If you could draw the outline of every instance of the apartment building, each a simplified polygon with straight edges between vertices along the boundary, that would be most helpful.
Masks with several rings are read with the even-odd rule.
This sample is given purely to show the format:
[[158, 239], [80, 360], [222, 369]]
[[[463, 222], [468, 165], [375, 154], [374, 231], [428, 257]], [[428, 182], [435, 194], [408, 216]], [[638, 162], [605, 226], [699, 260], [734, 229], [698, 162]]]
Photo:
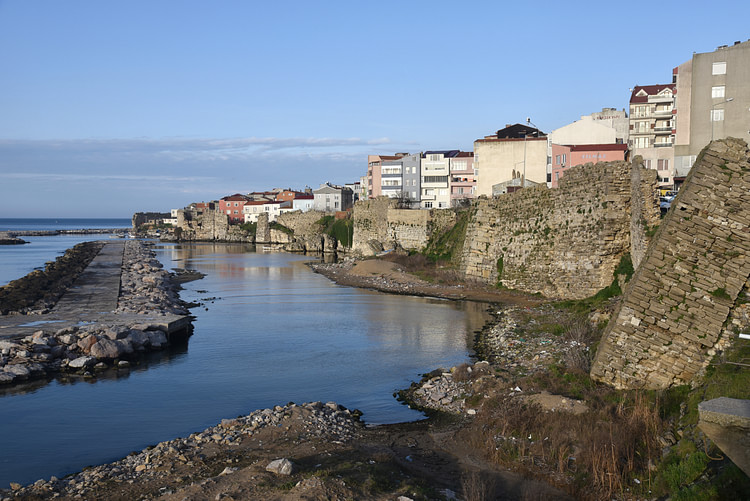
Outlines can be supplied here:
[[329, 183], [323, 183], [319, 189], [313, 191], [314, 200], [313, 203], [313, 209], [317, 211], [328, 212], [346, 211], [352, 208], [353, 204], [353, 193], [351, 189], [339, 186]]
[[637, 86], [632, 90], [630, 101], [629, 136], [629, 146], [633, 155], [639, 155], [643, 158], [644, 166], [648, 168], [656, 169], [660, 186], [672, 186], [674, 182], [673, 178], [674, 160], [674, 140], [676, 132], [675, 83]]
[[420, 207], [425, 209], [442, 208], [449, 208], [451, 204], [449, 175], [450, 177], [450, 165], [451, 159], [457, 157], [460, 152], [459, 150], [437, 150], [424, 152], [421, 156], [421, 194]]
[[743, 42], [737, 41], [732, 45], [722, 45], [712, 52], [693, 54], [692, 58], [673, 69], [673, 78], [676, 84], [676, 128], [674, 152], [675, 166], [675, 175], [678, 183], [684, 179], [701, 150], [712, 140], [731, 136], [745, 139], [750, 143], [750, 40]]
[[408, 154], [402, 153], [403, 154], [389, 155], [368, 155], [367, 183], [366, 186], [367, 196], [371, 199], [383, 195], [382, 190], [381, 178], [382, 174], [382, 163], [386, 161], [395, 161]]
[[455, 157], [450, 159], [450, 199], [452, 208], [460, 206], [475, 198], [476, 180], [473, 162], [474, 158], [474, 153], [460, 151]]

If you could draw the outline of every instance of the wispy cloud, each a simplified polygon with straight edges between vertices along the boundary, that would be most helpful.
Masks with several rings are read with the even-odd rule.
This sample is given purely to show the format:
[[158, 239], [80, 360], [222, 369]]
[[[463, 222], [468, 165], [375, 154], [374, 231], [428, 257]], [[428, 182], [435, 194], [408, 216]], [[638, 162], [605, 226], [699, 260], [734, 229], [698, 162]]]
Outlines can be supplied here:
[[0, 179], [6, 179], [38, 181], [43, 180], [56, 182], [87, 181], [95, 181], [99, 182], [110, 181], [167, 182], [185, 182], [189, 183], [213, 181], [219, 178], [212, 177], [166, 176], [132, 175], [88, 174], [58, 173], [52, 173], [38, 172], [34, 173], [22, 172], [0, 172]]
[[31, 150], [62, 153], [67, 152], [86, 153], [103, 152], [127, 154], [132, 153], [170, 154], [239, 155], [256, 155], [271, 152], [280, 152], [290, 150], [316, 150], [325, 149], [329, 150], [376, 147], [394, 144], [388, 137], [368, 139], [356, 138], [337, 138], [295, 137], [288, 138], [270, 137], [249, 137], [245, 138], [213, 139], [209, 138], [175, 138], [153, 139], [146, 138], [124, 139], [87, 139], [65, 140], [0, 140], [0, 151], [26, 151]]

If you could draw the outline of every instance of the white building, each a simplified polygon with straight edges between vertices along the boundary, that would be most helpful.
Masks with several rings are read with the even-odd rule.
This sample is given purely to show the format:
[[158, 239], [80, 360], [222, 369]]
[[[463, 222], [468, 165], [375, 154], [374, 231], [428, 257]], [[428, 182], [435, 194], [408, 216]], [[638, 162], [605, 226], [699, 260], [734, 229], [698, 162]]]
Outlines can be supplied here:
[[281, 213], [283, 208], [289, 208], [293, 205], [288, 201], [250, 201], [252, 202], [247, 202], [243, 208], [244, 220], [246, 222], [257, 222], [259, 214], [267, 213], [269, 217], [269, 222], [274, 221]]

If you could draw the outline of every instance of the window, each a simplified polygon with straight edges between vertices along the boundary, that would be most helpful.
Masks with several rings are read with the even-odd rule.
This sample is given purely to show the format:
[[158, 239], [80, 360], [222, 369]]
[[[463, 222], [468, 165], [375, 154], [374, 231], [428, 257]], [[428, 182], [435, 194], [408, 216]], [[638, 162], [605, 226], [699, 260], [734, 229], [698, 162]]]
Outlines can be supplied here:
[[226, 214], [229, 215], [231, 214], [231, 210], [226, 210]]
[[726, 62], [714, 62], [712, 66], [712, 75], [722, 75], [726, 74]]
[[711, 110], [711, 121], [723, 121], [724, 119], [724, 110], [722, 109], [714, 109], [716, 110]]
[[416, 199], [416, 195], [417, 195], [416, 191], [412, 191], [411, 194], [412, 199]]
[[637, 148], [648, 148], [649, 146], [649, 138], [645, 137], [638, 137], [634, 139], [634, 147]]
[[560, 155], [556, 155], [555, 160], [555, 164], [558, 165], [559, 165], [561, 160], [561, 156]]
[[657, 170], [665, 170], [669, 169], [669, 160], [667, 159], [659, 159], [657, 162]]
[[439, 191], [439, 195], [441, 196], [445, 196], [448, 195], [448, 190], [446, 189], [440, 189]]
[[424, 202], [424, 207], [427, 208], [432, 208], [433, 204], [431, 201], [426, 201], [428, 202]]
[[433, 154], [429, 155], [429, 161], [434, 162], [438, 162], [442, 161], [442, 155], [438, 154]]
[[725, 96], [725, 86], [713, 86], [712, 89], [712, 98], [724, 98]]
[[645, 133], [649, 132], [649, 121], [636, 121], [638, 122], [634, 122], [634, 127], [633, 132], [636, 133]]

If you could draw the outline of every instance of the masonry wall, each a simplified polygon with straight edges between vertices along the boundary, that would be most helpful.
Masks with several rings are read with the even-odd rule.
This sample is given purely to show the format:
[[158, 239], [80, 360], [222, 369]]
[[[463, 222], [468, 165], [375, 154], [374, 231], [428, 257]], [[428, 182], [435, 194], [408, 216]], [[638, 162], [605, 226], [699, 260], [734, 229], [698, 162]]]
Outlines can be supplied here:
[[[293, 242], [289, 242], [288, 250], [303, 252], [321, 252], [325, 250], [325, 237], [320, 231], [320, 226], [316, 223], [326, 215], [324, 212], [316, 211], [308, 211], [306, 212], [296, 211], [280, 214], [277, 219], [278, 223], [294, 231]], [[283, 243], [284, 236], [274, 233], [275, 239]]]
[[253, 241], [251, 236], [236, 225], [230, 225], [228, 216], [218, 210], [206, 210], [202, 211], [186, 210], [177, 210], [177, 229], [175, 235], [179, 240], [247, 242]]
[[715, 351], [728, 341], [724, 325], [729, 317], [731, 323], [748, 314], [741, 307], [734, 308], [735, 301], [746, 285], [750, 272], [750, 152], [744, 140], [730, 139], [713, 142], [701, 154], [649, 247], [602, 339], [591, 370], [592, 378], [620, 388], [660, 388], [689, 383], [704, 370]]
[[[521, 190], [492, 199], [480, 199], [475, 206], [468, 226], [460, 267], [465, 277], [533, 293], [539, 292], [548, 297], [574, 299], [588, 297], [612, 282], [614, 270], [623, 254], [630, 251], [631, 202], [632, 192], [631, 165], [625, 161], [583, 165], [570, 169], [560, 181], [560, 188], [552, 190], [542, 185]], [[645, 222], [658, 220], [658, 200], [652, 196], [656, 189], [655, 177], [641, 170], [640, 192], [653, 194], [644, 201], [641, 210]]]
[[352, 214], [354, 223], [352, 252], [367, 256], [376, 254], [379, 247], [392, 241], [388, 228], [388, 210], [395, 204], [395, 200], [387, 197], [379, 197], [374, 199], [359, 201], [354, 206]]

